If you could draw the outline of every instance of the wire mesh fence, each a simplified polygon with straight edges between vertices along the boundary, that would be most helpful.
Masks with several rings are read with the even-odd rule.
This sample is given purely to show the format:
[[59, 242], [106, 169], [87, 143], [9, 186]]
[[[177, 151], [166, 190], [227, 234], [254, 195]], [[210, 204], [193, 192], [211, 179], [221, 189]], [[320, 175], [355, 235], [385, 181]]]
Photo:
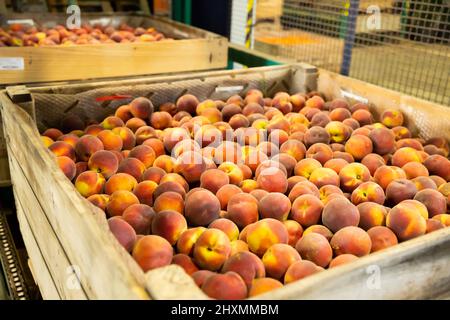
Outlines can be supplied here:
[[279, 1], [281, 15], [258, 21], [255, 28], [255, 48], [269, 53], [310, 63], [320, 67], [421, 98], [450, 106], [450, 0], [414, 0], [408, 1], [378, 0], [309, 0], [305, 1], [291, 0]]

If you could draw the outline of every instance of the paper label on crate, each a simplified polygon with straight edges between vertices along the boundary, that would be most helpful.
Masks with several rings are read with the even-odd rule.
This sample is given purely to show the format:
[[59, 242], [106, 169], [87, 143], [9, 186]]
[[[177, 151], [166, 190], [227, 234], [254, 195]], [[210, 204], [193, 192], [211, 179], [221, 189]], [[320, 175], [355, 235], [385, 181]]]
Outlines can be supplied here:
[[12, 20], [8, 20], [7, 23], [8, 24], [10, 25], [15, 24], [29, 25], [33, 26], [35, 24], [33, 20], [31, 19], [14, 19]]
[[241, 86], [231, 86], [217, 87], [215, 90], [215, 92], [236, 92], [240, 91], [244, 89], [244, 86], [240, 85]]
[[24, 58], [20, 57], [2, 57], [4, 58], [0, 58], [0, 70], [24, 70]]

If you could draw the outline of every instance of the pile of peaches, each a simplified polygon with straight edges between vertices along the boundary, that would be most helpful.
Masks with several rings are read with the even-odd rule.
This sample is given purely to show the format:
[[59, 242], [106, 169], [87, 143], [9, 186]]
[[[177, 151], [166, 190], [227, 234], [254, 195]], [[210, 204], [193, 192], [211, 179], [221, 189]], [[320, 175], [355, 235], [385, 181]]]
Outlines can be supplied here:
[[105, 212], [111, 232], [145, 272], [174, 263], [181, 266], [208, 296], [218, 299], [243, 299], [261, 294], [325, 270], [355, 261], [362, 257], [436, 230], [450, 226], [450, 173], [449, 146], [446, 139], [438, 137], [427, 140], [415, 137], [404, 124], [404, 117], [398, 110], [387, 109], [376, 120], [365, 103], [350, 104], [341, 98], [326, 102], [319, 92], [291, 94], [279, 92], [272, 98], [263, 97], [262, 91], [251, 89], [244, 96], [234, 95], [225, 101], [208, 99], [200, 102], [194, 95], [186, 94], [178, 98], [175, 103], [167, 102], [155, 109], [150, 99], [139, 97], [121, 106], [111, 115], [99, 122], [68, 114], [62, 121], [60, 129], [51, 128], [42, 133], [42, 141], [55, 156], [60, 168], [82, 196]]
[[34, 26], [29, 26], [21, 24], [12, 24], [7, 30], [0, 28], [0, 47], [11, 46], [17, 47], [30, 46], [34, 46], [77, 45], [90, 44], [113, 43], [146, 42], [152, 42], [167, 39], [164, 35], [153, 28], [132, 27], [125, 23], [116, 28], [112, 26], [93, 25], [85, 24], [79, 28], [73, 29], [69, 29], [62, 25], [58, 25], [52, 28], [46, 28]]

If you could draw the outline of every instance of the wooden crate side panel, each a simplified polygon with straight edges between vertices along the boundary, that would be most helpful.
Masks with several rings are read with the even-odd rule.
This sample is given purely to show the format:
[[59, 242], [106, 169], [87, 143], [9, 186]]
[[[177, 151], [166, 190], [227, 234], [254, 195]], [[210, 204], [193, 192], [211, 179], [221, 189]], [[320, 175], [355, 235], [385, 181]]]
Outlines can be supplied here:
[[[10, 166], [13, 173], [14, 180], [13, 181], [16, 198], [22, 209], [22, 214], [32, 234], [29, 236], [34, 238], [41, 256], [47, 263], [48, 272], [51, 277], [61, 299], [77, 299], [75, 300], [88, 299], [83, 289], [79, 284], [76, 274], [71, 273], [72, 267], [77, 271], [78, 267], [73, 265], [69, 260], [54, 231], [48, 221], [39, 201], [35, 196], [21, 168], [19, 163], [11, 152], [10, 161]], [[34, 275], [38, 279], [38, 283], [43, 284], [46, 279], [40, 279], [41, 273], [39, 272]]]
[[19, 201], [16, 201], [16, 210], [22, 236], [26, 249], [31, 261], [30, 269], [31, 269], [35, 281], [38, 286], [43, 298], [49, 300], [60, 300], [61, 298], [51, 276], [46, 263], [34, 238], [30, 227], [29, 226], [24, 213], [25, 211], [22, 207]]
[[450, 252], [450, 229], [446, 228], [406, 242], [362, 258], [358, 261], [322, 272], [295, 283], [289, 284], [282, 288], [257, 297], [259, 299], [353, 299], [431, 299], [439, 297], [450, 290], [450, 271], [448, 267]]
[[196, 39], [192, 40], [163, 41], [152, 43], [134, 43], [117, 45], [96, 45], [41, 47], [1, 48], [0, 57], [24, 57], [24, 70], [6, 70], [0, 71], [3, 84], [69, 80], [105, 77], [138, 75], [199, 70], [214, 69], [225, 67], [227, 62], [227, 43], [225, 39]]
[[[2, 95], [3, 118], [6, 136], [10, 151], [21, 165], [23, 171], [29, 182], [61, 244], [65, 249], [68, 257], [73, 264], [80, 267], [82, 285], [89, 297], [95, 299], [134, 299], [149, 298], [144, 289], [145, 280], [142, 271], [109, 231], [105, 218], [101, 216], [98, 210], [76, 192], [72, 184], [57, 167], [53, 157], [43, 146], [31, 119], [26, 113], [9, 102], [6, 96]], [[15, 195], [21, 197], [20, 191]]]

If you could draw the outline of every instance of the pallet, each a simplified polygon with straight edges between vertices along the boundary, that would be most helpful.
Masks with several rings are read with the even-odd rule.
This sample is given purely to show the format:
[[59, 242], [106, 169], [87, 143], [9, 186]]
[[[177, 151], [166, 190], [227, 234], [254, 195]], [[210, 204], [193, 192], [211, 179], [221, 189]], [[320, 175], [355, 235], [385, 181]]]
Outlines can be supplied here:
[[[30, 89], [34, 105], [36, 121], [18, 104], [12, 102], [4, 91], [0, 92], [0, 100], [13, 182], [21, 229], [37, 282], [45, 299], [208, 299], [180, 267], [173, 265], [153, 270], [144, 274], [132, 258], [118, 243], [109, 230], [104, 213], [78, 194], [73, 185], [57, 167], [54, 156], [41, 144], [38, 128], [43, 128], [44, 122], [51, 126], [59, 121], [68, 107], [72, 107], [71, 113], [102, 117], [119, 107], [116, 102], [100, 109], [93, 98], [116, 92], [124, 92], [136, 96], [152, 93], [151, 99], [155, 105], [173, 100], [182, 93], [188, 92], [197, 95], [199, 99], [223, 99], [235, 94], [243, 94], [253, 88], [259, 88], [268, 96], [280, 91], [292, 92], [318, 90], [330, 98], [346, 96], [353, 101], [364, 101], [369, 103], [374, 112], [380, 112], [385, 108], [398, 108], [405, 114], [408, 127], [425, 139], [438, 135], [450, 138], [450, 115], [445, 107], [345, 77], [304, 64], [160, 77], [53, 86]], [[354, 263], [322, 272], [259, 297], [257, 299], [417, 299], [446, 297], [450, 291], [450, 270], [447, 265], [450, 254], [450, 228], [445, 228], [360, 259]], [[380, 269], [380, 287], [375, 290], [366, 284], [374, 265]], [[75, 285], [79, 279], [80, 287], [76, 290], [67, 285], [68, 274]], [[74, 265], [79, 272], [74, 274], [69, 273]]]
[[[124, 22], [132, 26], [153, 27], [175, 40], [168, 40], [144, 43], [130, 43], [66, 46], [32, 47], [6, 47], [0, 48], [0, 58], [17, 58], [23, 62], [23, 70], [0, 70], [1, 85], [24, 83], [32, 83], [56, 81], [81, 80], [85, 79], [143, 75], [163, 73], [218, 69], [227, 67], [227, 39], [221, 36], [163, 18], [157, 18], [142, 14], [122, 14], [118, 13], [100, 14], [82, 14], [82, 23], [89, 21], [117, 26]], [[63, 14], [16, 14], [8, 16], [8, 19], [32, 19], [39, 25], [50, 26], [60, 23], [64, 24], [67, 17]], [[1, 26], [6, 21], [0, 21]]]

